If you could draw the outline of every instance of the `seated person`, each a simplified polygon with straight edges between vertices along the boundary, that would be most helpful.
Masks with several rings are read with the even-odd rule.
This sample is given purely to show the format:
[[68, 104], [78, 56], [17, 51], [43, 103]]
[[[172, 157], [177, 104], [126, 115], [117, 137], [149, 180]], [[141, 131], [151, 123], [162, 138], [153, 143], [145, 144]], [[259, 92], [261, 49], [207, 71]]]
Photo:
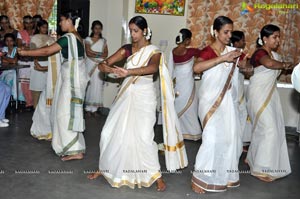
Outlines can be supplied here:
[[[15, 36], [11, 33], [7, 33], [4, 37], [5, 45], [3, 49], [2, 48], [2, 53], [1, 60], [2, 64], [16, 64], [18, 60], [17, 57], [17, 53], [16, 40]], [[1, 75], [0, 73], [0, 81], [1, 81], [9, 86], [10, 86], [14, 100], [16, 100], [17, 96], [16, 91], [17, 87], [16, 82], [16, 71], [14, 70], [5, 70], [7, 71], [3, 71]], [[23, 96], [21, 91], [19, 91], [19, 100], [21, 101], [25, 101], [24, 96]]]
[[13, 64], [17, 63], [18, 59], [17, 58], [17, 52], [16, 39], [13, 33], [7, 33], [6, 35], [5, 33], [4, 39], [5, 45], [2, 50], [3, 55], [2, 58], [2, 63], [5, 64]]

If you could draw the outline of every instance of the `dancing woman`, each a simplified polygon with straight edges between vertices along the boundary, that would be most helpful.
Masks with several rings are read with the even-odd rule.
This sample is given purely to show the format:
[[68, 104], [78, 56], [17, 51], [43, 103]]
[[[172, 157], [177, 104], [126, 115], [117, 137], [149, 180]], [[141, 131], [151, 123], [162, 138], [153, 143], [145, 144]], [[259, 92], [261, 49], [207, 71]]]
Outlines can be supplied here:
[[[102, 72], [114, 73], [117, 77], [123, 77], [125, 78], [112, 106], [111, 109], [101, 133], [100, 146], [99, 171], [88, 176], [89, 179], [94, 179], [101, 175], [105, 177], [112, 187], [119, 187], [126, 185], [133, 189], [136, 184], [139, 188], [144, 187], [150, 187], [155, 181], [157, 184], [157, 191], [164, 191], [166, 186], [162, 178], [158, 156], [158, 150], [157, 145], [154, 141], [154, 127], [156, 120], [156, 91], [152, 76], [159, 70], [162, 88], [164, 116], [163, 121], [168, 124], [164, 126], [164, 135], [166, 166], [168, 170], [173, 171], [187, 166], [187, 159], [184, 145], [182, 135], [176, 131], [178, 120], [174, 106], [174, 96], [172, 92], [171, 77], [170, 79], [163, 55], [156, 46], [150, 44], [151, 32], [147, 24], [146, 19], [140, 16], [135, 16], [129, 22], [129, 27], [132, 39], [132, 44], [126, 44], [106, 60], [101, 63], [99, 67]], [[125, 68], [111, 67], [115, 63], [126, 58]]]
[[251, 77], [247, 92], [247, 106], [252, 123], [252, 138], [247, 157], [247, 161], [250, 167], [251, 174], [263, 181], [270, 182], [282, 177], [286, 176], [291, 173], [291, 169], [289, 159], [285, 134], [285, 128], [282, 109], [279, 94], [276, 87], [277, 85], [277, 78], [282, 70], [284, 70], [292, 68], [292, 64], [279, 60], [278, 54], [274, 52], [279, 46], [280, 42], [280, 28], [270, 23], [262, 28], [260, 35], [257, 41], [257, 49], [252, 56], [250, 61], [254, 68], [254, 75]]
[[[199, 117], [203, 126], [202, 143], [197, 154], [192, 179], [192, 189], [198, 193], [203, 193], [206, 191], [217, 192], [226, 191], [227, 187], [234, 187], [239, 186], [239, 182], [238, 163], [242, 148], [240, 136], [240, 128], [238, 110], [238, 73], [237, 62], [241, 52], [235, 48], [227, 46], [230, 41], [233, 24], [232, 20], [224, 16], [220, 16], [215, 19], [211, 29], [211, 33], [215, 39], [213, 43], [202, 50], [197, 61], [194, 65], [194, 73], [203, 73], [198, 93], [199, 97], [199, 104], [198, 111]], [[239, 65], [246, 66], [244, 62]]]
[[176, 38], [176, 43], [178, 46], [174, 48], [170, 54], [168, 65], [170, 72], [174, 71], [173, 72], [172, 77], [175, 83], [175, 87], [174, 89], [177, 94], [175, 101], [175, 106], [177, 114], [179, 119], [182, 132], [184, 139], [193, 140], [200, 140], [202, 132], [197, 112], [198, 108], [198, 97], [196, 93], [196, 88], [193, 75], [193, 69], [194, 59], [198, 57], [200, 53], [200, 50], [195, 48], [187, 48], [190, 44], [192, 35], [191, 31], [187, 29], [181, 29], [178, 36]]
[[75, 159], [82, 159], [85, 152], [85, 141], [82, 133], [85, 129], [85, 125], [83, 115], [83, 104], [88, 77], [84, 60], [84, 48], [82, 40], [76, 29], [79, 23], [80, 19], [77, 12], [71, 11], [67, 11], [60, 16], [60, 25], [63, 31], [68, 32], [61, 37], [58, 41], [50, 46], [32, 50], [27, 50], [19, 49], [18, 51], [21, 56], [48, 56], [60, 51], [63, 58], [62, 64], [56, 85], [51, 116], [53, 118], [52, 127], [53, 132], [52, 146], [57, 155], [64, 157], [60, 158], [64, 161]]

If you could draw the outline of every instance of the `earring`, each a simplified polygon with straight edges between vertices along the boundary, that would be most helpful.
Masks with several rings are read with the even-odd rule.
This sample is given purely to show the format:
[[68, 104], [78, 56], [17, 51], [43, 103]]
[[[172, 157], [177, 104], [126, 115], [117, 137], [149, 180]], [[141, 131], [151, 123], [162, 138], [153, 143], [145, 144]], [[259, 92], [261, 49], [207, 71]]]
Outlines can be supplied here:
[[145, 32], [143, 32], [143, 35], [146, 36], [148, 34]]

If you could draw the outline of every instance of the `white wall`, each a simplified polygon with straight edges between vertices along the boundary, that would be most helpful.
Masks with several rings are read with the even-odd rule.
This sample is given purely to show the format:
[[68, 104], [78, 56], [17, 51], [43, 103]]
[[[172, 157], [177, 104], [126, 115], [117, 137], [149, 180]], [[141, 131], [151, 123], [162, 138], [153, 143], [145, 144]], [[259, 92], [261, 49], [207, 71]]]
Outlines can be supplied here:
[[[99, 20], [103, 23], [104, 27], [103, 34], [108, 42], [109, 54], [113, 53], [127, 40], [122, 29], [122, 24], [126, 24], [126, 28], [128, 22], [133, 16], [140, 15], [146, 18], [149, 26], [151, 28], [153, 33], [152, 38], [152, 44], [159, 46], [161, 40], [166, 40], [168, 44], [165, 51], [167, 58], [170, 51], [175, 45], [175, 38], [178, 34], [179, 30], [186, 27], [186, 19], [188, 15], [187, 8], [188, 1], [186, 1], [185, 12], [185, 16], [171, 16], [165, 15], [143, 14], [135, 13], [134, 6], [135, 8], [135, 0], [90, 0], [90, 24], [95, 20]], [[105, 89], [104, 98], [105, 98], [104, 103], [105, 108], [110, 106], [117, 92], [118, 85], [114, 83], [109, 83], [109, 86]]]

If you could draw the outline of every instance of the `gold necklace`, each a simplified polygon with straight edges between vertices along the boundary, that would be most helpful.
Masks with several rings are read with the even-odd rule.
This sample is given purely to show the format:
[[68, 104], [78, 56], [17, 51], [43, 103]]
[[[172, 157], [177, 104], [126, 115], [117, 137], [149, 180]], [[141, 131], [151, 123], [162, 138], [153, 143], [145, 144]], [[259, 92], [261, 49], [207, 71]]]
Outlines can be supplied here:
[[141, 50], [140, 48], [133, 57], [132, 56], [131, 62], [133, 66], [138, 66], [140, 63], [142, 57], [146, 48], [146, 45], [145, 47], [144, 45], [143, 50], [141, 53], [141, 55], [140, 55], [138, 60], [136, 64], [133, 63], [133, 59], [137, 54], [137, 52], [139, 52]]

